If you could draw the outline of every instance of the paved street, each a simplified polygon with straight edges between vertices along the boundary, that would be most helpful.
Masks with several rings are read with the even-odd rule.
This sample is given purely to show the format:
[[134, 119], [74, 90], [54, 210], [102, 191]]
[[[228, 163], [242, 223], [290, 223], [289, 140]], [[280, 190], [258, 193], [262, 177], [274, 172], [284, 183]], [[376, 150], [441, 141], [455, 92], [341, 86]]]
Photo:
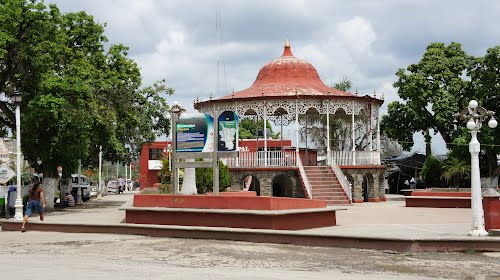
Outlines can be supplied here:
[[398, 253], [369, 250], [309, 247], [269, 244], [256, 244], [241, 242], [187, 239], [156, 238], [139, 236], [104, 234], [80, 234], [41, 232], [32, 231], [27, 233], [13, 232], [0, 232], [0, 246], [4, 249], [0, 257], [1, 279], [113, 279], [225, 279], [438, 279], [500, 279], [496, 274], [500, 275], [500, 255], [496, 253]]
[[[215, 240], [161, 238], [131, 235], [48, 232], [29, 230], [25, 233], [17, 231], [0, 231], [0, 244], [4, 252], [0, 256], [1, 279], [54, 279], [62, 277], [74, 279], [218, 279], [436, 279], [500, 279], [500, 253], [480, 253], [472, 251], [464, 253], [401, 253], [372, 250], [300, 246]], [[470, 226], [470, 209], [446, 209], [406, 208], [402, 201], [390, 201], [385, 203], [372, 203], [356, 204], [339, 213], [338, 222], [341, 226], [300, 231], [321, 235], [400, 237], [450, 239], [476, 239], [466, 236]], [[124, 218], [124, 211], [118, 210], [121, 205], [132, 198], [133, 192], [120, 195], [110, 195], [101, 200], [92, 200], [80, 206], [48, 213], [44, 224], [83, 224], [90, 223], [113, 226], [119, 225]], [[39, 224], [38, 217], [31, 217], [30, 223]], [[496, 239], [491, 237], [481, 239]]]

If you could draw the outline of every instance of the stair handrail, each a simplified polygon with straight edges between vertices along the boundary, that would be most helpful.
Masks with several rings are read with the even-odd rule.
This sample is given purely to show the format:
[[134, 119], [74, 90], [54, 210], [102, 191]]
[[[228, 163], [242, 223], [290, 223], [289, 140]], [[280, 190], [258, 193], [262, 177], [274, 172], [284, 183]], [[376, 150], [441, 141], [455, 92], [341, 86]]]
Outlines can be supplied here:
[[307, 176], [305, 172], [304, 165], [303, 167], [302, 161], [299, 154], [297, 154], [297, 158], [296, 159], [298, 168], [299, 168], [300, 175], [303, 180], [306, 190], [308, 194], [309, 199], [312, 199], [312, 192], [310, 184]]
[[349, 200], [349, 203], [352, 203], [352, 199], [351, 184], [347, 179], [347, 178], [338, 165], [335, 161], [331, 161], [330, 167], [331, 167], [337, 178], [342, 188], [346, 194]]

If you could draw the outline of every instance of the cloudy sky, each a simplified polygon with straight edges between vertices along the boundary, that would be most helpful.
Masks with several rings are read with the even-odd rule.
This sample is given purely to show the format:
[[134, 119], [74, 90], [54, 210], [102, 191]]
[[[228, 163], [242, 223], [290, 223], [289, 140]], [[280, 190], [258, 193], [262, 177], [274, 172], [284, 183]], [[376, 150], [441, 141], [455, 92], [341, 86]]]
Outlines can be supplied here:
[[[384, 93], [385, 101], [382, 113], [386, 112], [387, 104], [397, 99], [397, 91], [392, 87], [397, 69], [419, 61], [427, 45], [436, 41], [448, 43], [455, 41], [460, 43], [469, 55], [483, 56], [487, 48], [500, 44], [500, 1], [467, 0], [447, 1], [415, 0], [411, 1], [395, 0], [362, 0], [358, 1], [322, 0], [303, 0], [204, 1], [184, 0], [180, 1], [140, 0], [52, 0], [45, 3], [55, 3], [64, 12], [85, 11], [94, 16], [98, 22], [107, 24], [106, 35], [112, 43], [121, 43], [130, 47], [130, 56], [140, 65], [145, 86], [161, 79], [166, 79], [168, 85], [176, 90], [169, 102], [176, 100], [190, 111], [194, 111], [192, 104], [194, 98], [207, 99], [211, 92], [217, 98], [217, 58], [222, 57], [226, 71], [220, 71], [220, 95], [245, 89], [253, 83], [260, 68], [267, 62], [280, 56], [288, 35], [294, 55], [311, 62], [327, 86], [347, 75], [360, 94]], [[221, 15], [221, 40], [217, 40], [216, 19], [217, 10]]]

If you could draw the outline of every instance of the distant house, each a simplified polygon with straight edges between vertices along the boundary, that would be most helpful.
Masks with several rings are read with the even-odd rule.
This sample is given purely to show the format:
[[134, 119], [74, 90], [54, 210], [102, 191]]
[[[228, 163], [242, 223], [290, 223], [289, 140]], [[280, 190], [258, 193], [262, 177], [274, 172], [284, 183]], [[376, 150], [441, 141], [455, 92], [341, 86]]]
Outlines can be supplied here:
[[384, 178], [387, 180], [389, 189], [388, 192], [392, 194], [399, 194], [401, 189], [417, 188], [421, 187], [419, 176], [421, 170], [424, 163], [426, 159], [426, 155], [415, 152], [411, 153], [404, 153], [399, 156], [387, 159], [386, 159], [385, 163], [387, 167]]

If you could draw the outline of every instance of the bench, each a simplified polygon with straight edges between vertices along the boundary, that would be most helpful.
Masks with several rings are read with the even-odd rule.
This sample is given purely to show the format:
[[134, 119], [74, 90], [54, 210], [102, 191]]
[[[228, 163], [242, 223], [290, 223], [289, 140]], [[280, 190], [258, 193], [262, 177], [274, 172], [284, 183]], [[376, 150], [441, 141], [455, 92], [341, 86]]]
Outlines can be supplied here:
[[410, 196], [405, 197], [406, 207], [418, 207], [441, 208], [471, 208], [471, 192], [433, 192], [419, 191], [417, 192], [412, 192]]
[[410, 196], [414, 190], [415, 191], [417, 190], [415, 189], [402, 189], [398, 191], [403, 194], [405, 196]]

